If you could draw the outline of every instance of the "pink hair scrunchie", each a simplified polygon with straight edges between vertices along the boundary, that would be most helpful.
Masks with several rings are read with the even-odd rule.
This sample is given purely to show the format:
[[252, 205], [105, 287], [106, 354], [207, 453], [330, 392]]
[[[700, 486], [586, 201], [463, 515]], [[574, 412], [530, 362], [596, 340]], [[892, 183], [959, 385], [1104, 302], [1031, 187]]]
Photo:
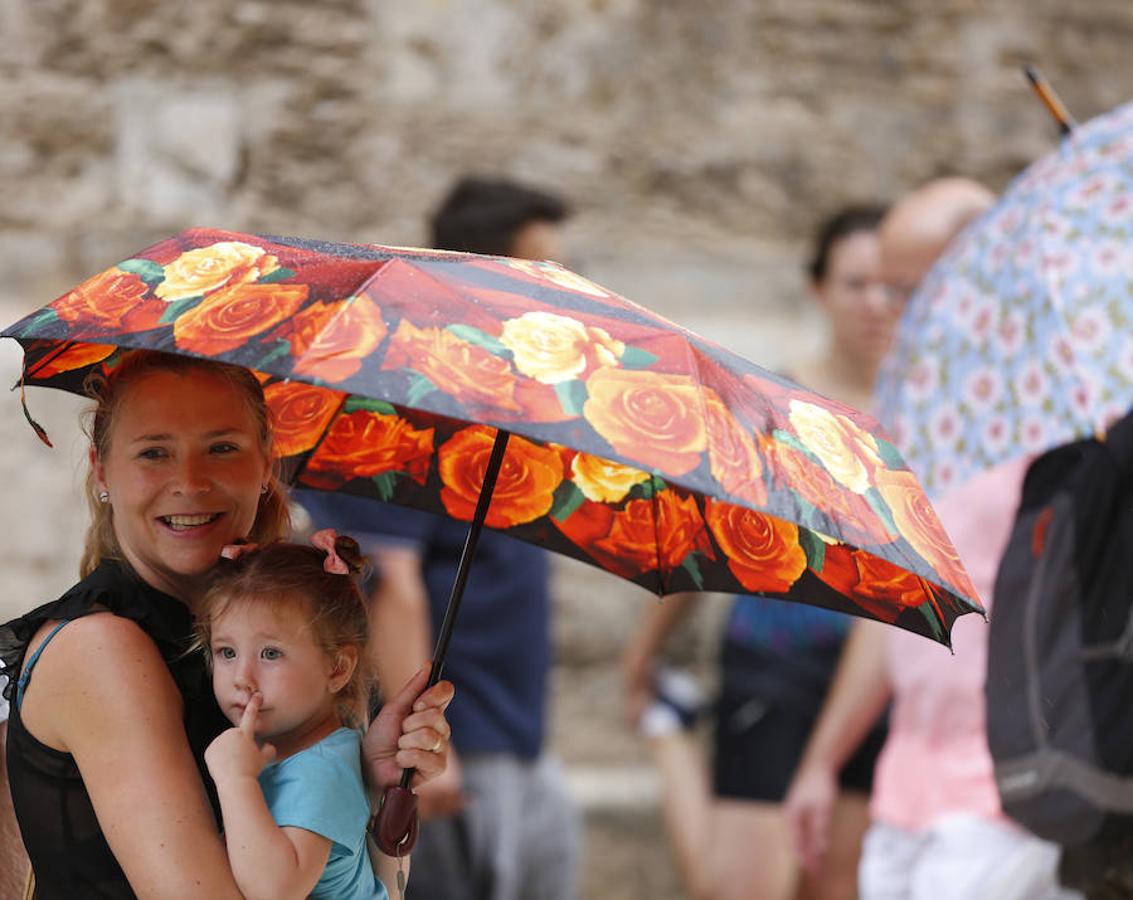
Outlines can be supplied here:
[[330, 527], [313, 533], [310, 540], [313, 546], [324, 551], [327, 555], [324, 561], [324, 570], [329, 573], [344, 575], [349, 575], [350, 571], [348, 565], [337, 555], [335, 547], [337, 538], [336, 531]]

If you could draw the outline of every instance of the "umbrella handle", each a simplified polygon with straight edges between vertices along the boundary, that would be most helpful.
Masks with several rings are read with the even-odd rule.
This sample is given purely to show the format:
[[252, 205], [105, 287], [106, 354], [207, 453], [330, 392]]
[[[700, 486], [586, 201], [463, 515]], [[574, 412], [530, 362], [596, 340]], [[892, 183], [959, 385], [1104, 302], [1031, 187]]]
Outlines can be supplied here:
[[383, 854], [396, 858], [409, 854], [415, 845], [418, 835], [417, 795], [411, 791], [399, 786], [388, 788], [383, 796], [377, 813], [371, 822], [369, 830], [376, 844]]
[[[485, 472], [480, 494], [459, 562], [457, 572], [435, 647], [426, 691], [440, 680], [457, 615], [467, 581], [469, 569], [490, 504], [510, 434], [506, 430], [498, 429]], [[414, 770], [404, 769], [399, 788], [410, 794], [409, 786]]]

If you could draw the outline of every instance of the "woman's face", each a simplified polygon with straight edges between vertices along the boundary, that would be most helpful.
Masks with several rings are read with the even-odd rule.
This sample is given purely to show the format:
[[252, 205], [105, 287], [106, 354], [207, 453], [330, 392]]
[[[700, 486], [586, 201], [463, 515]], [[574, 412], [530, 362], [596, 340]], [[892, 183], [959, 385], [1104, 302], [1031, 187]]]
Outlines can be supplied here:
[[142, 578], [155, 587], [187, 601], [193, 599], [200, 578], [217, 562], [222, 547], [251, 532], [262, 488], [270, 478], [271, 462], [261, 446], [256, 424], [239, 389], [218, 374], [192, 369], [180, 372], [154, 371], [125, 386], [112, 425], [106, 459], [92, 459], [99, 489], [109, 493], [115, 535], [126, 558]]
[[830, 322], [836, 350], [847, 354], [861, 363], [875, 368], [888, 350], [901, 309], [887, 294], [880, 277], [880, 242], [876, 231], [856, 231], [838, 240], [831, 249], [824, 280], [814, 285], [814, 291]]

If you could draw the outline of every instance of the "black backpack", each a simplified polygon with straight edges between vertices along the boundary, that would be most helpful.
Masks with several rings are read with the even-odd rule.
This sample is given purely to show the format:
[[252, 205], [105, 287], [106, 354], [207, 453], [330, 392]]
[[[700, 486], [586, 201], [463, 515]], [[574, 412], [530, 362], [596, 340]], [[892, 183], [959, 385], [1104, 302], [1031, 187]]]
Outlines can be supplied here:
[[1082, 440], [1047, 452], [1032, 463], [1026, 474], [1020, 508], [996, 580], [990, 628], [986, 691], [988, 737], [1004, 812], [1034, 834], [1068, 847], [1128, 838], [1133, 832], [1133, 415], [1132, 411], [1110, 428], [1104, 440]]

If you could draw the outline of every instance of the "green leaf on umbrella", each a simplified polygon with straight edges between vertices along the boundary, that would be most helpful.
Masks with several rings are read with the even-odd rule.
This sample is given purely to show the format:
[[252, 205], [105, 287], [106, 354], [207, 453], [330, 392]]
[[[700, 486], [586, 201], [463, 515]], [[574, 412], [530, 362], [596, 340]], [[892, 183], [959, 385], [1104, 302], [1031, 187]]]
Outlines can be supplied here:
[[277, 339], [275, 347], [268, 354], [261, 358], [255, 367], [261, 371], [265, 370], [268, 365], [282, 358], [288, 357], [291, 353], [291, 349], [289, 341], [285, 339]]
[[25, 324], [21, 330], [22, 334], [30, 333], [45, 326], [59, 321], [58, 316], [54, 309], [46, 308], [39, 311]]
[[650, 352], [634, 347], [627, 345], [623, 353], [620, 358], [621, 365], [625, 368], [630, 369], [647, 369], [657, 362], [658, 356]]
[[456, 323], [446, 326], [446, 330], [463, 340], [480, 347], [497, 356], [509, 359], [513, 356], [512, 351], [496, 338], [476, 327], [460, 323]]
[[258, 279], [258, 283], [262, 284], [278, 282], [295, 276], [295, 271], [285, 267], [281, 267], [267, 274], [262, 276]]
[[787, 431], [780, 429], [774, 429], [772, 433], [773, 438], [778, 442], [805, 454], [812, 459], [815, 458], [813, 452], [794, 435]]
[[651, 500], [659, 493], [667, 489], [667, 484], [661, 477], [653, 475], [645, 481], [639, 482], [631, 487], [629, 494], [630, 498]]
[[864, 496], [870, 506], [889, 530], [892, 534], [900, 534], [900, 530], [897, 527], [891, 512], [877, 488], [871, 487], [866, 492]]
[[433, 391], [436, 390], [436, 386], [425, 376], [418, 372], [412, 371], [409, 374], [409, 385], [406, 396], [408, 406], [414, 406], [418, 404], [420, 400]]
[[381, 415], [396, 415], [396, 408], [388, 402], [351, 394], [344, 404], [344, 412], [348, 414], [359, 410], [375, 413]]
[[124, 261], [118, 264], [119, 270], [138, 275], [140, 279], [151, 287], [163, 281], [165, 277], [163, 266], [150, 260], [139, 258]]
[[805, 554], [808, 567], [818, 574], [823, 570], [826, 552], [826, 543], [809, 529], [799, 528], [799, 543]]
[[371, 478], [378, 491], [379, 497], [383, 502], [388, 502], [393, 498], [395, 491], [398, 473], [394, 472], [386, 472]]
[[889, 442], [877, 437], [876, 442], [879, 454], [882, 460], [889, 469], [898, 470], [903, 469], [905, 465], [896, 447]]
[[203, 295], [196, 295], [196, 296], [184, 298], [180, 300], [169, 303], [159, 321], [163, 324], [168, 324], [172, 323], [183, 313], [197, 306], [203, 299]]
[[586, 499], [583, 493], [572, 481], [564, 480], [555, 491], [550, 514], [555, 520], [562, 522], [569, 518], [573, 513]]
[[578, 416], [582, 414], [583, 405], [589, 396], [583, 381], [576, 379], [571, 380], [557, 383], [554, 387], [557, 396], [564, 413], [571, 416]]
[[699, 562], [695, 553], [689, 553], [682, 562], [681, 567], [687, 571], [697, 589], [703, 590], [704, 582], [703, 576], [700, 570]]
[[926, 601], [916, 608], [922, 615], [929, 624], [933, 637], [938, 640], [943, 640], [944, 633], [943, 627], [938, 618], [932, 603]]

